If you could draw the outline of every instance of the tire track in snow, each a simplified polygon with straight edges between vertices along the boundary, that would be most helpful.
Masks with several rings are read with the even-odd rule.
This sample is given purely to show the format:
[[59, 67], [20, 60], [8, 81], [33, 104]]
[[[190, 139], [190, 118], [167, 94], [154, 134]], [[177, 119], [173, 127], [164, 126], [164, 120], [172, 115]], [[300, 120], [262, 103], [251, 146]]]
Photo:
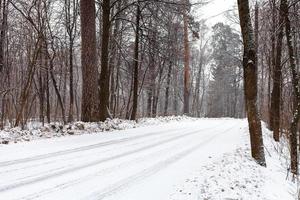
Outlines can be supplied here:
[[[186, 137], [196, 135], [194, 134], [200, 133], [198, 132], [202, 130], [198, 130], [194, 131], [188, 132], [187, 133], [164, 140], [155, 143], [150, 145], [147, 145], [143, 147], [125, 152], [108, 158], [105, 158], [86, 163], [82, 165], [77, 166], [70, 168], [64, 169], [59, 171], [51, 172], [48, 174], [43, 176], [37, 177], [27, 180], [2, 186], [0, 188], [0, 192], [3, 192], [14, 189], [31, 184], [32, 184], [43, 181], [60, 176], [65, 174], [74, 173], [74, 171], [76, 171], [95, 166], [100, 164], [118, 159], [123, 157], [132, 155], [135, 153], [140, 152], [159, 146], [163, 144], [169, 143], [173, 141], [179, 140]], [[219, 126], [216, 126], [211, 129], [214, 129], [218, 127]], [[210, 128], [207, 128], [203, 130], [206, 130]]]
[[[90, 145], [80, 147], [76, 148], [59, 151], [46, 154], [39, 155], [31, 157], [1, 162], [0, 163], [0, 168], [2, 167], [9, 166], [17, 164], [21, 164], [33, 161], [41, 160], [53, 157], [61, 156], [73, 153], [91, 150], [101, 147], [128, 142], [129, 141], [137, 140], [142, 138], [146, 138], [155, 135], [161, 134], [161, 132], [154, 131], [149, 133], [133, 137], [128, 137], [120, 139], [105, 141], [107, 142], [102, 142]], [[163, 132], [174, 131], [178, 130], [178, 128], [174, 129], [168, 129]]]
[[[28, 175], [24, 177], [21, 177], [17, 179], [11, 180], [8, 181], [11, 182], [18, 182], [23, 181], [27, 179], [34, 179], [35, 177], [44, 176], [47, 174], [52, 173], [56, 172], [55, 171], [68, 169], [73, 167], [76, 164], [70, 164], [68, 163], [72, 160], [75, 160], [79, 158], [84, 157], [83, 155], [78, 155], [75, 157], [73, 157], [67, 160], [64, 160], [67, 158], [62, 158], [65, 162], [66, 164], [62, 166], [58, 167], [50, 168], [52, 169], [46, 168], [46, 171], [38, 172], [40, 173], [35, 173], [32, 175]], [[162, 137], [158, 138], [155, 138], [156, 140], [165, 138], [169, 138], [175, 134], [173, 133], [177, 133], [186, 130], [188, 130], [188, 128], [184, 128], [176, 131], [172, 131], [167, 133], [162, 134]], [[142, 144], [145, 142], [144, 140], [136, 143], [126, 145], [125, 147], [129, 146], [133, 146], [141, 144]], [[110, 149], [103, 152], [96, 152], [97, 154], [100, 153], [105, 153], [116, 150], [114, 149]], [[43, 166], [43, 163], [40, 163], [36, 165], [32, 165], [31, 168], [33, 168], [37, 166]], [[55, 162], [57, 160], [51, 160], [44, 163], [46, 165], [49, 163]], [[28, 169], [28, 167], [25, 167], [24, 169]], [[9, 171], [12, 172], [14, 172], [14, 170]], [[0, 188], [4, 186], [0, 185]], [[5, 172], [1, 172], [0, 174], [3, 173]], [[22, 170], [22, 169], [18, 169], [18, 170]], [[93, 154], [95, 153], [94, 151]], [[25, 172], [24, 175], [26, 172], [25, 170]]]
[[[51, 160], [44, 162], [27, 166], [18, 168], [13, 168], [13, 169], [9, 166], [23, 164], [22, 162], [3, 166], [0, 165], [0, 168], [2, 168], [10, 167], [9, 170], [3, 170], [3, 169], [0, 171], [0, 175], [6, 173], [18, 171], [32, 168], [45, 165], [50, 164], [57, 161], [61, 161], [61, 160], [65, 161], [66, 158], [63, 158], [59, 159]], [[180, 129], [169, 129], [172, 131], [168, 131], [160, 132], [156, 133], [156, 132], [151, 135], [152, 136], [156, 137], [162, 135], [163, 137], [168, 136], [181, 131], [188, 130], [188, 128], [184, 128]], [[25, 163], [43, 160], [47, 160], [47, 159], [63, 156], [68, 154], [62, 154], [62, 155], [47, 157], [43, 159], [35, 159], [30, 161], [26, 161]], [[136, 141], [134, 140], [127, 140], [129, 141], [124, 141], [117, 143], [112, 144], [112, 145], [121, 144], [128, 142]], [[109, 143], [108, 145], [102, 146], [100, 146], [96, 148], [88, 149], [90, 150], [99, 149], [103, 147], [110, 146]], [[141, 141], [133, 144], [125, 145], [126, 146], [137, 145], [142, 143], [145, 141]], [[83, 156], [81, 155], [77, 155], [77, 156], [70, 158], [68, 161], [76, 159], [79, 157]], [[115, 149], [110, 149], [106, 151], [103, 151], [106, 153], [110, 151], [112, 151]], [[147, 137], [139, 138], [136, 140], [141, 139], [146, 139], [148, 138], [148, 134]], [[85, 150], [83, 151], [79, 151], [82, 152], [87, 151], [89, 150]], [[75, 153], [77, 152], [72, 152]]]
[[161, 155], [166, 152], [169, 152], [179, 145], [179, 144], [170, 147], [166, 149], [161, 150], [157, 152], [154, 152], [145, 156], [144, 155], [140, 157], [127, 161], [121, 163], [115, 166], [109, 167], [97, 172], [90, 174], [87, 175], [83, 177], [78, 178], [68, 182], [62, 183], [53, 187], [42, 190], [35, 193], [30, 194], [24, 197], [20, 198], [22, 200], [30, 200], [34, 199], [39, 198], [48, 194], [50, 194], [56, 191], [59, 191], [87, 181], [98, 176], [110, 174], [121, 168], [127, 167], [128, 166], [134, 163], [143, 162], [150, 159], [153, 159], [154, 156], [158, 156]]
[[[19, 199], [25, 200], [29, 200], [39, 198], [46, 195], [54, 192], [57, 191], [68, 188], [72, 186], [76, 185], [89, 180], [96, 177], [96, 176], [100, 176], [104, 174], [106, 175], [110, 173], [114, 172], [114, 170], [121, 169], [119, 168], [128, 166], [133, 163], [142, 162], [153, 158], [153, 156], [160, 155], [161, 155], [166, 152], [170, 152], [175, 147], [180, 145], [182, 144], [175, 144], [177, 145], [172, 145], [172, 146], [165, 149], [163, 149], [157, 152], [154, 152], [145, 156], [145, 155], [139, 157], [128, 161], [123, 162], [118, 165], [111, 167], [106, 168], [102, 170], [71, 181], [70, 182], [66, 182], [55, 186], [56, 187], [49, 188], [33, 193]], [[229, 131], [235, 126], [231, 126], [233, 127], [228, 128], [228, 132]], [[199, 129], [198, 132], [203, 130], [204, 129]], [[220, 126], [212, 128], [212, 130], [218, 127]], [[215, 134], [216, 136], [221, 135], [219, 134]], [[209, 130], [210, 128], [206, 129], [204, 130]], [[209, 137], [210, 141], [212, 137]], [[205, 143], [205, 141], [201, 143], [201, 144]]]
[[234, 128], [236, 126], [232, 126], [232, 127], [225, 130], [221, 133], [215, 134], [207, 139], [198, 144], [191, 147], [183, 151], [157, 163], [149, 168], [147, 168], [137, 173], [132, 175], [127, 178], [123, 179], [112, 185], [98, 192], [96, 192], [84, 198], [81, 199], [83, 200], [101, 200], [109, 196], [111, 196], [115, 193], [125, 189], [126, 188], [135, 183], [160, 171], [166, 168], [172, 164], [187, 156], [193, 152], [199, 149], [204, 145], [211, 141], [217, 137], [226, 133]]

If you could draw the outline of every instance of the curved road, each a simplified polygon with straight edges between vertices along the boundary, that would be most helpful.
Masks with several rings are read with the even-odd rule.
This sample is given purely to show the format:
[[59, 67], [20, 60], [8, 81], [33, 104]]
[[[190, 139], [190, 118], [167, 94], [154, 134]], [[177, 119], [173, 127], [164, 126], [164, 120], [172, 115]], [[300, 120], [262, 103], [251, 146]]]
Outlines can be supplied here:
[[203, 119], [191, 122], [174, 122], [163, 125], [151, 126], [109, 133], [103, 133], [37, 141], [27, 143], [4, 146], [0, 146], [0, 199], [11, 200], [24, 199], [45, 199], [54, 200], [61, 199], [65, 200], [86, 199], [143, 200], [168, 200], [176, 184], [183, 180], [186, 175], [199, 167], [228, 152], [235, 150], [243, 140], [242, 134], [246, 126], [245, 121], [228, 119], [216, 120]]

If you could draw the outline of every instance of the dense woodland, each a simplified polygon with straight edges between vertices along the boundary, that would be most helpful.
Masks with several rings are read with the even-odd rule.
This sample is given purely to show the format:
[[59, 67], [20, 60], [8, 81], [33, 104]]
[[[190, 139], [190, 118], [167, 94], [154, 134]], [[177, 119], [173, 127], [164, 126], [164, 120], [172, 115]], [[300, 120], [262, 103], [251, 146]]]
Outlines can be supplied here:
[[300, 117], [299, 65], [300, 61], [300, 2], [296, 0], [266, 0], [258, 1], [238, 0], [238, 6], [227, 13], [228, 23], [217, 23], [211, 27], [207, 24], [206, 20], [195, 17], [195, 10], [200, 9], [210, 1], [166, 0], [5, 0], [0, 0], [0, 128], [18, 126], [25, 127], [28, 121], [38, 121], [46, 123], [57, 121], [67, 124], [76, 121], [103, 121], [109, 118], [121, 118], [135, 120], [142, 117], [151, 117], [183, 114], [196, 117], [228, 117], [241, 118], [248, 117], [251, 137], [252, 155], [261, 165], [265, 165], [260, 120], [265, 121], [274, 132], [274, 140], [279, 141], [282, 136], [290, 140], [291, 164], [291, 172], [298, 173], [297, 165], [298, 124]]

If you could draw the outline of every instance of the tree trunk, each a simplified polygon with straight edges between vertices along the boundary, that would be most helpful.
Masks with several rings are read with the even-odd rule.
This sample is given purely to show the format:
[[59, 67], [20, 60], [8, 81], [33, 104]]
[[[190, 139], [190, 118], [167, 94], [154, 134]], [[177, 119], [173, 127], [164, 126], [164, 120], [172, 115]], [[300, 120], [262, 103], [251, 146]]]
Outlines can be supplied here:
[[168, 114], [169, 99], [170, 87], [171, 80], [172, 66], [172, 61], [170, 61], [168, 69], [167, 79], [167, 83], [165, 95], [165, 99], [164, 112], [164, 116], [167, 116]]
[[103, 0], [102, 9], [103, 19], [102, 17], [103, 24], [102, 22], [102, 27], [103, 33], [102, 31], [101, 61], [101, 70], [99, 82], [100, 90], [100, 119], [101, 121], [105, 121], [109, 115], [108, 111], [109, 107], [109, 73], [108, 60], [109, 50], [110, 30], [110, 0]]
[[68, 122], [72, 122], [74, 119], [74, 87], [73, 88], [74, 84], [73, 71], [74, 66], [73, 61], [73, 39], [71, 37], [73, 36], [68, 36], [70, 37], [69, 40], [70, 44], [69, 45], [69, 92], [70, 98], [69, 111]]
[[183, 114], [189, 115], [189, 106], [190, 88], [190, 51], [189, 47], [188, 28], [188, 21], [187, 8], [189, 4], [189, 0], [186, 0], [183, 12], [184, 24], [184, 105]]
[[96, 18], [95, 9], [95, 0], [80, 0], [81, 24], [81, 40], [82, 48], [81, 52], [82, 72], [82, 103], [81, 120], [86, 122], [99, 121], [99, 112], [98, 110], [99, 106], [98, 96], [99, 98], [98, 91], [98, 87], [97, 83], [98, 77], [97, 63], [96, 50], [96, 31], [95, 16]]
[[51, 122], [51, 118], [50, 113], [51, 113], [50, 102], [50, 95], [49, 80], [49, 71], [48, 60], [47, 56], [45, 56], [45, 60], [46, 72], [46, 111], [47, 123], [50, 123]]
[[[44, 77], [45, 79], [43, 71], [40, 67], [37, 74], [38, 78], [38, 89], [39, 105], [39, 119], [43, 126], [44, 126], [44, 104], [45, 96]], [[38, 64], [42, 65], [42, 52], [39, 56], [40, 63]]]
[[199, 111], [200, 95], [200, 91], [201, 77], [203, 65], [203, 59], [204, 49], [200, 48], [200, 56], [199, 65], [198, 69], [199, 68], [197, 73], [196, 82], [194, 98], [194, 103], [193, 108], [194, 116], [200, 117], [198, 115]]
[[139, 0], [138, 0], [137, 4], [136, 23], [136, 34], [135, 41], [134, 60], [134, 71], [133, 76], [134, 74], [133, 80], [134, 78], [133, 95], [133, 105], [131, 117], [131, 120], [136, 120], [137, 109], [138, 105], [138, 87], [139, 83], [138, 79], [139, 73], [138, 74], [139, 66], [139, 38], [140, 20], [141, 11], [140, 9]]
[[276, 62], [276, 55], [275, 51], [276, 45], [276, 39], [275, 35], [276, 31], [276, 13], [277, 11], [276, 6], [276, 2], [277, 1], [273, 0], [269, 3], [271, 3], [272, 13], [272, 28], [270, 32], [271, 38], [271, 56], [270, 61], [269, 84], [269, 93], [268, 91], [269, 97], [268, 101], [269, 105], [269, 127], [272, 132], [273, 130], [273, 123], [274, 121], [273, 116], [273, 112], [271, 108], [272, 107], [271, 103], [272, 99], [271, 88], [271, 79], [273, 76], [273, 69], [275, 68]]
[[[110, 67], [110, 96], [109, 109], [112, 114], [113, 119], [114, 118], [116, 114], [116, 105], [117, 99], [116, 99], [118, 91], [118, 70], [120, 66], [120, 55], [119, 51], [118, 44], [121, 45], [122, 41], [122, 33], [119, 34], [120, 30], [121, 20], [117, 19], [116, 19], [114, 24], [114, 28], [113, 33], [114, 40], [111, 41], [111, 55], [109, 63]], [[122, 7], [122, 3], [123, 2], [119, 1], [115, 12], [116, 17], [119, 17], [119, 13]]]
[[294, 105], [293, 118], [290, 127], [290, 136], [289, 134], [290, 142], [290, 148], [291, 168], [291, 172], [295, 175], [299, 174], [298, 173], [298, 165], [297, 134], [298, 124], [300, 117], [300, 97], [299, 82], [299, 78], [298, 76], [294, 50], [292, 43], [292, 34], [289, 16], [289, 10], [287, 2], [287, 0], [281, 0], [282, 8], [284, 16], [285, 25], [286, 33], [286, 37], [288, 48], [289, 59], [290, 63], [290, 67], [292, 75], [293, 94], [294, 96]]
[[251, 22], [249, 6], [248, 0], [238, 0], [238, 4], [240, 23], [243, 38], [244, 48], [243, 66], [244, 68], [244, 85], [246, 106], [250, 135], [252, 156], [257, 162], [259, 165], [266, 166], [264, 151], [262, 132], [261, 127], [261, 123], [257, 108], [257, 68], [256, 57], [255, 44], [253, 32], [253, 28]]
[[174, 95], [173, 99], [174, 97], [173, 104], [173, 114], [176, 115], [178, 114], [178, 95], [179, 97], [178, 90], [178, 68], [177, 70], [178, 64], [175, 65], [174, 76], [173, 80], [174, 86]]
[[275, 65], [273, 70], [274, 74], [273, 81], [273, 88], [271, 98], [271, 110], [270, 108], [272, 118], [273, 122], [271, 122], [273, 130], [273, 136], [274, 140], [278, 142], [280, 138], [280, 113], [281, 85], [282, 77], [281, 66], [282, 48], [283, 34], [284, 18], [284, 14], [282, 8], [282, 1], [280, 7], [279, 24], [278, 35], [277, 40]]
[[2, 8], [2, 14], [1, 12], [2, 18], [1, 22], [2, 21], [0, 25], [0, 72], [2, 72], [4, 67], [4, 43], [6, 34], [7, 26], [7, 4], [6, 0], [4, 0], [2, 1], [4, 2], [0, 1], [0, 8]]

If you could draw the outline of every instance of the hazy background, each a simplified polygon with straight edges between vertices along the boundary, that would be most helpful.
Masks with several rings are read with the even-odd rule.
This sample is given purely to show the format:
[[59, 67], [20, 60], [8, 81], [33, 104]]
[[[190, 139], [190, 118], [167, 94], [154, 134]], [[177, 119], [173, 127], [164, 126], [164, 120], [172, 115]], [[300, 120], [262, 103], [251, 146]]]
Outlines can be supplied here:
[[231, 10], [233, 9], [234, 5], [238, 4], [237, 3], [237, 0], [211, 0], [210, 3], [204, 6], [203, 6], [199, 9], [197, 9], [197, 13], [198, 17], [202, 19], [206, 19], [209, 26], [211, 26], [218, 22], [226, 22], [228, 21], [226, 17], [226, 11]]

